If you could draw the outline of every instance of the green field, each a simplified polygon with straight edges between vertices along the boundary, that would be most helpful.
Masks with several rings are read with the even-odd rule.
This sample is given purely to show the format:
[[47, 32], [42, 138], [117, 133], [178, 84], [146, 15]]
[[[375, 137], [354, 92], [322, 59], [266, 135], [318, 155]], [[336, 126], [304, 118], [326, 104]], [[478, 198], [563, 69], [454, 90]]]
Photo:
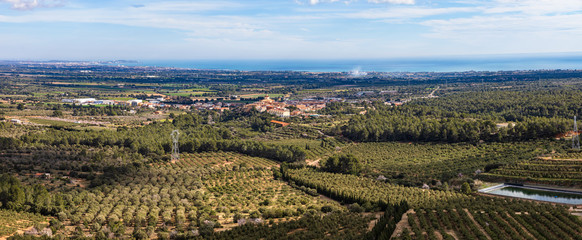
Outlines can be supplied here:
[[0, 209], [0, 238], [8, 236], [14, 234], [18, 230], [23, 230], [29, 227], [33, 226], [37, 223], [42, 222], [46, 222], [47, 218], [42, 216], [28, 213], [16, 212], [8, 210], [4, 210]]
[[434, 179], [446, 180], [456, 177], [459, 173], [472, 176], [476, 170], [484, 171], [487, 164], [502, 163], [514, 163], [521, 159], [528, 159], [549, 151], [544, 148], [547, 142], [516, 143], [492, 143], [475, 145], [471, 144], [419, 143], [385, 142], [387, 143], [360, 143], [347, 146], [341, 152], [354, 155], [363, 162], [366, 173], [376, 175], [382, 174], [389, 178], [407, 180], [415, 184], [427, 183]]
[[[107, 186], [77, 193], [71, 197], [81, 196], [87, 200], [70, 209], [68, 218], [74, 223], [79, 221], [90, 225], [97, 223], [102, 224], [113, 219], [123, 219], [124, 224], [131, 227], [154, 226], [166, 225], [172, 228], [184, 229], [190, 226], [196, 226], [206, 220], [214, 220], [225, 228], [236, 226], [235, 215], [245, 218], [258, 216], [267, 219], [276, 219], [282, 221], [300, 216], [311, 208], [318, 211], [325, 205], [339, 211], [346, 211], [338, 203], [313, 197], [300, 190], [291, 187], [283, 181], [274, 179], [272, 170], [266, 168], [275, 167], [275, 161], [227, 152], [211, 153], [185, 154], [175, 163], [154, 163], [151, 168], [144, 168], [129, 178], [121, 177], [114, 181], [121, 185]], [[131, 204], [135, 199], [149, 199], [143, 203]]]
[[294, 146], [305, 149], [307, 153], [307, 160], [315, 160], [327, 157], [336, 153], [340, 152], [341, 148], [345, 146], [345, 143], [340, 142], [332, 138], [329, 138], [324, 141], [320, 140], [304, 139], [287, 139], [268, 141], [267, 143], [271, 144], [280, 145], [287, 145]]
[[277, 98], [282, 97], [285, 95], [283, 94], [246, 94], [242, 95], [239, 95], [239, 97], [244, 98], [253, 98], [266, 97], [267, 95], [271, 98]]
[[28, 118], [28, 120], [32, 123], [44, 125], [60, 127], [68, 127], [81, 126], [84, 124], [78, 124], [78, 123], [63, 121], [53, 120], [34, 118]]
[[169, 93], [164, 93], [165, 95], [172, 96], [181, 96], [185, 97], [194, 96], [201, 96], [205, 93], [213, 93], [211, 92], [179, 92], [177, 93], [171, 92]]
[[164, 163], [179, 169], [188, 168], [228, 168], [236, 167], [263, 168], [272, 168], [279, 164], [274, 161], [263, 158], [253, 157], [232, 152], [209, 152], [207, 153], [185, 153], [181, 154], [180, 159], [174, 163]]
[[[582, 111], [582, 71], [564, 70], [437, 73], [369, 73], [364, 77], [352, 76], [348, 73], [319, 73], [284, 71], [223, 71], [136, 67], [15, 64], [0, 64], [0, 100], [14, 104], [1, 104], [0, 141], [0, 238], [35, 225], [42, 229], [49, 219], [55, 239], [261, 239], [364, 239], [474, 240], [519, 239], [523, 240], [582, 239], [582, 221], [574, 215], [582, 213], [581, 207], [521, 200], [485, 194], [476, 190], [495, 182], [535, 183], [557, 188], [582, 188], [582, 151], [572, 150], [570, 140], [556, 140], [572, 135], [573, 117]], [[256, 101], [268, 95], [276, 100], [287, 95], [294, 100], [317, 99], [328, 102], [326, 107], [316, 113], [286, 118], [250, 109], [241, 103]], [[155, 96], [169, 97], [165, 106], [154, 110], [143, 106], [81, 106], [63, 103], [62, 99], [88, 98], [122, 100], [146, 99]], [[234, 94], [245, 100], [229, 105], [229, 111], [181, 107], [201, 101], [226, 104]], [[23, 120], [25, 124], [11, 123], [11, 118]], [[290, 123], [285, 126], [274, 124], [274, 120]], [[402, 100], [403, 105], [388, 104]], [[177, 150], [180, 158], [172, 157]]]
[[574, 186], [582, 186], [582, 160], [563, 160], [539, 158], [530, 160], [520, 161], [513, 164], [509, 164], [493, 170], [491, 172], [483, 174], [482, 178], [486, 180], [522, 182], [546, 184]]
[[396, 239], [545, 239], [578, 239], [582, 231], [582, 221], [568, 212], [567, 207], [524, 201], [466, 195], [451, 191], [437, 191], [425, 189], [403, 187], [367, 178], [350, 175], [319, 172], [312, 169], [287, 169], [284, 174], [290, 179], [301, 185], [316, 189], [320, 192], [335, 199], [351, 203], [355, 202], [371, 208], [397, 203], [404, 200], [412, 207], [407, 213], [407, 221], [402, 222], [401, 229], [396, 232]]
[[180, 91], [187, 92], [215, 92], [209, 88], [191, 88], [189, 89], [183, 89]]
[[407, 213], [408, 220], [402, 223], [403, 229], [395, 234], [397, 239], [479, 239], [483, 240], [490, 239], [579, 239], [582, 232], [580, 219], [568, 213], [567, 209], [563, 207], [554, 207], [550, 205], [521, 201], [510, 201], [503, 199], [494, 199], [479, 197], [478, 198], [440, 203], [435, 207], [426, 207], [416, 209], [412, 212]]

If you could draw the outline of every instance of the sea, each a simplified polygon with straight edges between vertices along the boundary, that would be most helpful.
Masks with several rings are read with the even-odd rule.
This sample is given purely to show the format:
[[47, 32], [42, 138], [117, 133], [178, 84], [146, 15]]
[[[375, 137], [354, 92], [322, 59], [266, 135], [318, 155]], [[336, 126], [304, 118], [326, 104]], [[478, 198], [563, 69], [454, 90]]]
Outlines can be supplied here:
[[112, 63], [112, 65], [138, 66], [167, 67], [191, 69], [216, 70], [261, 71], [294, 71], [317, 72], [454, 72], [477, 71], [498, 71], [529, 70], [582, 69], [582, 54], [566, 56], [525, 56], [509, 57], [505, 56], [497, 57], [470, 57], [424, 58], [352, 60], [148, 60], [128, 61]]

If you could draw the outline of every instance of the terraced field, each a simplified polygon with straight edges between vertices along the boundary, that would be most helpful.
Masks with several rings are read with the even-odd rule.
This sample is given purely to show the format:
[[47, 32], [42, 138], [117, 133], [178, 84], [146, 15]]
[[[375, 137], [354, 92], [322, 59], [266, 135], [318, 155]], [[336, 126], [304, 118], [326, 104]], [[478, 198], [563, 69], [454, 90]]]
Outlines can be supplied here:
[[513, 163], [520, 160], [529, 159], [547, 151], [539, 147], [543, 143], [490, 143], [477, 145], [469, 144], [423, 143], [384, 142], [386, 143], [358, 143], [345, 147], [341, 152], [352, 154], [364, 163], [367, 173], [375, 175], [382, 174], [389, 178], [402, 179], [419, 184], [426, 183], [433, 179], [446, 180], [455, 177], [459, 174], [473, 174], [478, 170], [484, 171], [486, 165], [498, 163]]
[[304, 148], [307, 154], [307, 160], [315, 160], [327, 157], [332, 155], [340, 151], [346, 146], [349, 145], [332, 138], [326, 138], [325, 140], [317, 139], [319, 140], [303, 139], [299, 139], [291, 138], [293, 139], [288, 139], [273, 141], [268, 142], [272, 144], [286, 145], [295, 146], [302, 148]]
[[14, 234], [18, 230], [22, 230], [32, 226], [37, 223], [47, 221], [47, 218], [42, 216], [33, 214], [27, 213], [16, 212], [8, 210], [0, 210], [0, 239], [7, 236]]
[[570, 214], [566, 206], [511, 199], [468, 195], [450, 191], [436, 191], [395, 185], [363, 177], [319, 172], [311, 169], [288, 169], [285, 176], [301, 185], [307, 186], [327, 195], [334, 199], [348, 203], [371, 204], [381, 206], [397, 203], [403, 200], [407, 201], [412, 209], [407, 215], [406, 222], [399, 223], [399, 230], [395, 232], [396, 239], [480, 239], [484, 240], [501, 239], [581, 239], [582, 229], [582, 220]]
[[285, 171], [285, 177], [300, 185], [315, 189], [319, 192], [334, 199], [350, 203], [356, 202], [362, 204], [366, 203], [384, 207], [389, 204], [396, 204], [404, 200], [411, 206], [415, 207], [425, 205], [433, 205], [441, 201], [447, 201], [453, 199], [467, 198], [467, 196], [457, 192], [447, 191], [440, 191], [426, 190], [414, 187], [408, 187], [387, 183], [369, 178], [344, 174], [322, 172], [312, 169], [305, 168], [301, 169], [289, 169]]
[[180, 159], [173, 163], [164, 163], [161, 165], [168, 165], [175, 168], [198, 168], [209, 167], [214, 168], [231, 167], [249, 167], [270, 168], [278, 165], [278, 163], [268, 159], [250, 156], [232, 152], [205, 152], [201, 153], [184, 153], [180, 155]]
[[563, 207], [537, 203], [500, 199], [476, 198], [472, 199], [464, 199], [464, 201], [447, 205], [439, 205], [435, 208], [419, 208], [407, 214], [407, 222], [401, 222], [402, 230], [395, 233], [395, 239], [479, 239], [483, 240], [502, 239], [581, 239], [582, 229], [582, 222], [579, 218], [572, 215]]
[[[216, 223], [215, 227], [224, 230], [237, 226], [237, 219], [260, 218], [279, 222], [295, 219], [309, 211], [321, 212], [323, 208], [340, 211], [347, 211], [336, 202], [314, 197], [299, 189], [291, 187], [283, 181], [275, 179], [272, 168], [278, 164], [268, 159], [253, 157], [231, 152], [214, 152], [210, 153], [182, 154], [181, 159], [173, 163], [155, 163], [134, 173], [115, 180], [116, 185], [104, 185], [88, 190], [67, 193], [64, 199], [70, 199], [72, 208], [58, 214], [68, 226], [87, 225], [87, 231], [95, 233], [103, 232], [102, 225], [123, 225], [127, 228], [111, 230], [117, 236], [122, 236], [130, 229], [147, 231], [152, 228], [175, 229], [181, 231], [192, 229], [205, 224], [209, 221]], [[64, 234], [76, 234], [65, 229]]]
[[560, 159], [565, 160], [569, 159], [574, 160], [581, 160], [582, 162], [582, 151], [569, 151], [567, 152], [566, 152], [558, 154], [559, 155], [552, 158], [556, 159]]
[[487, 180], [498, 181], [504, 181], [523, 182], [547, 184], [564, 185], [569, 185], [578, 186], [582, 185], [582, 160], [576, 160], [572, 159], [566, 160], [543, 158], [537, 158], [535, 159], [520, 161], [514, 164], [509, 164], [493, 170], [487, 173], [483, 174], [482, 178]]

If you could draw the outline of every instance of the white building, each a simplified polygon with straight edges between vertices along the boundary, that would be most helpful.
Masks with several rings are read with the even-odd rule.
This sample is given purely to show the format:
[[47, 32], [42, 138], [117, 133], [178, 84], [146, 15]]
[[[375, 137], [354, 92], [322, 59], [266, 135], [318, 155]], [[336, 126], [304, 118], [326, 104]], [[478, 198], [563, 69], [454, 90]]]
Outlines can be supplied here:
[[143, 101], [141, 100], [131, 100], [127, 102], [132, 106], [137, 106], [141, 105]]
[[290, 111], [287, 109], [274, 108], [266, 111], [270, 114], [272, 114], [281, 117], [290, 117]]
[[75, 104], [76, 103], [83, 104], [96, 101], [96, 99], [94, 98], [83, 98], [79, 99], [74, 99]]

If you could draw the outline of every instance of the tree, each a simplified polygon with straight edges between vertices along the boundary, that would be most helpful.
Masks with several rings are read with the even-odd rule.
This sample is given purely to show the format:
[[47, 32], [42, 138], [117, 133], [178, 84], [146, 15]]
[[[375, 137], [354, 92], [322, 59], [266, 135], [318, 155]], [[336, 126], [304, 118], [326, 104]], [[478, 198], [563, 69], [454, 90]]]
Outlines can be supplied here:
[[17, 105], [17, 109], [20, 110], [24, 110], [25, 109], [25, 105], [22, 103], [20, 103]]
[[145, 231], [138, 228], [135, 228], [133, 234], [132, 234], [134, 238], [139, 240], [142, 239], [147, 239], [149, 238]]
[[63, 115], [62, 111], [58, 110], [54, 110], [52, 116], [55, 117], [62, 117]]
[[258, 211], [254, 211], [252, 212], [251, 212], [249, 216], [250, 218], [254, 218], [255, 219], [260, 217], [260, 213]]
[[21, 141], [17, 139], [13, 138], [5, 137], [0, 137], [0, 150], [13, 149], [17, 148], [21, 145]]
[[22, 186], [19, 180], [12, 176], [7, 174], [3, 175], [0, 175], [0, 201], [2, 204], [2, 206], [9, 209], [18, 210], [23, 207], [26, 199], [26, 196]]
[[349, 212], [359, 213], [364, 212], [365, 209], [358, 204], [359, 203], [355, 203], [348, 206], [348, 209], [351, 211]]
[[338, 173], [354, 174], [355, 175], [359, 174], [362, 170], [362, 165], [358, 159], [352, 154], [345, 155], [335, 155], [329, 158], [322, 163], [322, 169], [329, 172]]
[[199, 227], [199, 231], [200, 235], [205, 236], [209, 236], [213, 234], [214, 232], [215, 223], [211, 221], [206, 221]]
[[235, 213], [233, 217], [233, 222], [236, 223], [237, 223], [239, 219], [243, 219], [244, 217], [239, 213]]
[[328, 205], [323, 206], [321, 207], [321, 211], [324, 213], [327, 213], [333, 211], [333, 210], [332, 206]]
[[461, 190], [463, 193], [470, 194], [472, 192], [471, 185], [470, 187], [469, 183], [466, 182], [462, 184]]

